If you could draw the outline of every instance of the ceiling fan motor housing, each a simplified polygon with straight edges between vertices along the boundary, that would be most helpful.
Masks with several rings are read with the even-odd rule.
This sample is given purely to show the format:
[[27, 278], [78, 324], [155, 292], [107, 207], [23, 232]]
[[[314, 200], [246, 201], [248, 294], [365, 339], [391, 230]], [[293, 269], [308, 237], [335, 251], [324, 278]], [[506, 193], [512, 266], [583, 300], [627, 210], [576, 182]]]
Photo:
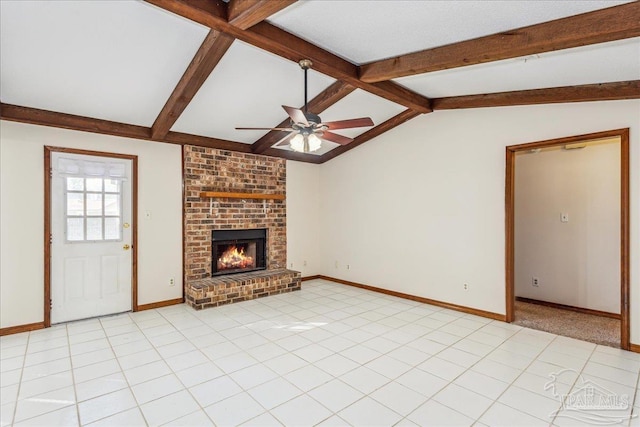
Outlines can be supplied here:
[[309, 68], [312, 66], [312, 62], [306, 58], [298, 62], [304, 72], [304, 105], [301, 109], [282, 105], [282, 107], [287, 113], [291, 120], [291, 124], [289, 128], [277, 127], [279, 128], [235, 128], [239, 129], [291, 131], [289, 135], [274, 146], [280, 146], [281, 143], [288, 142], [293, 151], [306, 153], [315, 151], [319, 149], [321, 144], [321, 139], [327, 140], [342, 145], [350, 143], [353, 139], [332, 132], [331, 130], [358, 127], [373, 126], [373, 121], [368, 117], [323, 123], [319, 115], [309, 112], [307, 99], [308, 91], [308, 85], [307, 76]]
[[307, 121], [313, 124], [318, 124], [322, 123], [320, 116], [317, 115], [309, 112], [304, 112], [304, 114], [307, 119]]

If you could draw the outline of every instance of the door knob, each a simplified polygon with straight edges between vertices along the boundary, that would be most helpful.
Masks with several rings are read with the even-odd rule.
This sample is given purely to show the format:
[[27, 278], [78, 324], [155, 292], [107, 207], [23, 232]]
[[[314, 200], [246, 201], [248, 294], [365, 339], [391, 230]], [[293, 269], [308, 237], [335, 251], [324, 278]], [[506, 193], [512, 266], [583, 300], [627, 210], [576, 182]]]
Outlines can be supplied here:
[[128, 250], [130, 249], [130, 245], [129, 244], [125, 244], [123, 247], [124, 250]]

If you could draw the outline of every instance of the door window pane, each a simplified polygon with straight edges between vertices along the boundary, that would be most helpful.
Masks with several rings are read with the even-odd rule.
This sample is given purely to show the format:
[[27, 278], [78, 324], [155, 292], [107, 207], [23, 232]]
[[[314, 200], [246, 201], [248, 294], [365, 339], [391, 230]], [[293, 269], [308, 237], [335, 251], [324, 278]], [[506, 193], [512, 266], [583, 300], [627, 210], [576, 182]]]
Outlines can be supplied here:
[[88, 178], [87, 177], [86, 182], [87, 191], [93, 191], [102, 192], [102, 187], [103, 179], [101, 178]]
[[87, 240], [103, 240], [102, 231], [102, 218], [87, 218]]
[[84, 216], [84, 193], [67, 193], [67, 215], [72, 216]]
[[104, 194], [105, 206], [105, 210], [104, 214], [111, 216], [120, 216], [120, 194]]
[[120, 218], [105, 218], [105, 222], [104, 237], [105, 240], [118, 240], [121, 238], [120, 233], [121, 228], [120, 223]]
[[103, 214], [102, 205], [102, 194], [98, 193], [86, 193], [86, 200], [87, 205], [86, 216], [100, 216]]
[[84, 218], [67, 218], [67, 237], [66, 235], [68, 241], [80, 241], [84, 240]]
[[66, 200], [67, 242], [74, 242], [109, 240], [113, 241], [122, 240], [123, 236], [122, 227], [122, 181], [118, 179], [90, 177], [74, 177], [65, 177], [66, 193]]
[[84, 191], [84, 178], [70, 177], [69, 177], [65, 180], [67, 180], [67, 190], [72, 191]]
[[119, 193], [120, 191], [120, 182], [119, 180], [109, 179], [105, 179], [104, 182], [104, 191], [106, 192]]

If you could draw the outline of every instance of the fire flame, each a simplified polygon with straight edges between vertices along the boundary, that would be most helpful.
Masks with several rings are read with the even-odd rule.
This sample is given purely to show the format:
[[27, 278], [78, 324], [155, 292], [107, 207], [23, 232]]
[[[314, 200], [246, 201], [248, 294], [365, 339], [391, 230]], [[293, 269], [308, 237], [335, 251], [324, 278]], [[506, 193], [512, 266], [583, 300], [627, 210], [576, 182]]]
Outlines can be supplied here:
[[244, 255], [244, 248], [238, 249], [234, 244], [226, 250], [218, 260], [218, 270], [226, 269], [239, 268], [244, 268], [253, 267], [253, 257]]

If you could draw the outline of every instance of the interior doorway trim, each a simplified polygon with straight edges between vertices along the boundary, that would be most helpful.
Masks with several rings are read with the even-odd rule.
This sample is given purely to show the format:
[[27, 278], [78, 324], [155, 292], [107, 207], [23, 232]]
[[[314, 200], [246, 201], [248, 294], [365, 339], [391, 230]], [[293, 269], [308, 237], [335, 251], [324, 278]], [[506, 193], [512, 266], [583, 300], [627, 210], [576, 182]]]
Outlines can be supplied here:
[[138, 168], [136, 155], [130, 155], [60, 147], [44, 146], [44, 234], [43, 238], [44, 250], [44, 327], [51, 327], [51, 238], [51, 182], [52, 176], [51, 157], [53, 152], [57, 152], [131, 160], [132, 202], [132, 242], [131, 246], [132, 256], [131, 276], [132, 286], [132, 308], [134, 312], [139, 310], [137, 298], [138, 287], [137, 274], [137, 267], [138, 249], [137, 240], [138, 206]]
[[620, 212], [620, 255], [621, 323], [621, 349], [630, 350], [630, 319], [629, 296], [630, 242], [629, 209], [630, 202], [629, 195], [629, 128], [625, 128], [569, 137], [515, 145], [506, 147], [505, 224], [505, 232], [506, 240], [505, 244], [506, 288], [506, 322], [513, 322], [515, 309], [514, 272], [515, 224], [514, 209], [515, 201], [514, 197], [515, 189], [515, 154], [520, 151], [557, 146], [589, 140], [605, 138], [620, 137], [620, 171], [621, 175], [620, 198], [621, 207]]

